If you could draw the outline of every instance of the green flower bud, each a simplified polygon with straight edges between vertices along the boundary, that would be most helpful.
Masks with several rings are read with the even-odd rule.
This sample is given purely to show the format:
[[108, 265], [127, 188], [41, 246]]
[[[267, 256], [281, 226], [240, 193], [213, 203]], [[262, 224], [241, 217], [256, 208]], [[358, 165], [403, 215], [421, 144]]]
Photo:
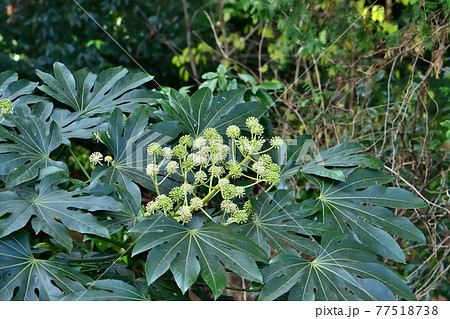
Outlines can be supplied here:
[[193, 139], [192, 137], [188, 135], [183, 135], [179, 140], [179, 144], [190, 148], [193, 146]]
[[227, 136], [232, 139], [238, 139], [240, 136], [241, 132], [239, 127], [235, 125], [232, 125], [227, 128], [226, 133]]
[[276, 136], [274, 137], [270, 140], [271, 147], [272, 146], [276, 149], [278, 149], [283, 146], [284, 143], [280, 136]]
[[238, 224], [245, 223], [248, 219], [249, 215], [246, 211], [242, 210], [238, 210], [232, 214], [233, 222], [237, 223]]
[[187, 171], [191, 171], [195, 166], [194, 160], [193, 159], [191, 155], [193, 154], [190, 154], [182, 163], [181, 165], [183, 169]]
[[175, 187], [169, 192], [169, 196], [173, 201], [178, 202], [184, 199], [185, 193], [180, 187]]
[[231, 199], [237, 196], [237, 193], [236, 186], [232, 184], [229, 184], [221, 188], [221, 193], [223, 198], [226, 199]]
[[171, 210], [173, 209], [173, 202], [168, 196], [164, 195], [160, 195], [156, 197], [156, 201], [158, 209], [160, 209], [166, 213]]
[[147, 153], [150, 155], [161, 155], [162, 153], [162, 148], [160, 144], [154, 142], [149, 145], [148, 145], [147, 149]]
[[14, 112], [14, 109], [11, 101], [7, 99], [1, 99], [0, 102], [0, 107], [1, 111], [0, 113], [6, 114], [10, 114]]
[[203, 206], [203, 202], [200, 198], [196, 197], [195, 197], [191, 199], [190, 204], [193, 208], [193, 210], [200, 210]]
[[185, 157], [188, 153], [185, 146], [184, 146], [180, 144], [178, 145], [176, 145], [173, 149], [173, 156], [175, 156], [181, 159]]
[[229, 173], [231, 178], [236, 179], [242, 176], [242, 167], [235, 161], [231, 161], [228, 163], [228, 167]]

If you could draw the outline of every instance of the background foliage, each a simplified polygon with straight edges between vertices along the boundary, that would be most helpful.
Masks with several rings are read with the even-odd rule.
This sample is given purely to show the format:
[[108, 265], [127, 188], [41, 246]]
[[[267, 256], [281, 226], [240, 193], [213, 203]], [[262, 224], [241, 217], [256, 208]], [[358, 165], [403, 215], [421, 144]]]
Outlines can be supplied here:
[[[0, 3], [0, 71], [15, 70], [21, 79], [45, 82], [43, 91], [51, 96], [52, 85], [46, 73], [56, 75], [53, 65], [55, 61], [62, 61], [71, 72], [87, 66], [96, 75], [108, 67], [122, 65], [131, 71], [145, 71], [156, 76], [155, 81], [179, 89], [181, 95], [196, 91], [192, 86], [210, 87], [216, 95], [234, 89], [245, 89], [245, 99], [249, 102], [257, 100], [268, 106], [272, 123], [266, 125], [285, 138], [295, 138], [300, 134], [310, 134], [316, 144], [325, 149], [343, 142], [359, 142], [371, 153], [380, 158], [393, 178], [390, 186], [400, 186], [425, 199], [429, 207], [425, 210], [407, 211], [401, 207], [395, 208], [395, 216], [407, 216], [426, 236], [426, 243], [413, 244], [398, 238], [399, 247], [406, 255], [407, 265], [386, 261], [408, 280], [418, 299], [449, 299], [448, 269], [449, 237], [448, 225], [449, 201], [449, 138], [448, 131], [450, 90], [449, 43], [448, 39], [450, 6], [449, 0], [424, 1], [412, 0], [360, 1], [253, 1], [249, 0], [193, 1], [78, 1], [90, 15], [142, 66], [143, 70], [73, 1], [41, 0], [37, 1], [12, 0]], [[43, 153], [16, 142], [14, 147], [28, 156], [16, 165], [27, 165], [28, 160], [34, 161], [39, 168], [47, 167], [46, 157], [56, 149], [72, 171], [70, 178], [84, 178], [70, 151], [77, 154], [85, 171], [93, 169], [87, 159], [95, 143], [83, 139], [69, 148], [61, 147], [70, 138], [86, 138], [101, 123], [107, 123], [100, 112], [83, 112], [67, 101], [54, 102], [68, 105], [72, 119], [66, 109], [50, 116], [60, 127], [48, 127], [59, 136], [59, 141], [43, 141]], [[34, 91], [38, 83], [20, 81], [13, 90], [30, 106], [38, 102], [31, 112], [40, 118], [33, 123], [3, 122], [10, 127], [19, 127], [17, 135], [23, 134], [18, 125], [28, 125], [36, 130], [48, 125], [52, 106], [42, 99], [43, 93]], [[302, 200], [318, 195], [319, 189], [313, 179], [298, 178], [289, 185], [295, 189], [295, 199]], [[39, 171], [23, 167], [4, 181], [11, 187], [36, 177]], [[136, 87], [146, 82], [146, 89], [157, 87], [155, 83], [141, 74], [130, 85]], [[153, 285], [155, 294], [162, 293], [166, 278], [160, 277]], [[91, 242], [96, 251], [111, 251], [102, 243], [92, 238]], [[135, 298], [142, 298], [141, 283], [136, 282]], [[0, 163], [0, 175], [10, 174], [7, 165]], [[118, 271], [127, 279], [132, 275], [119, 265]], [[93, 176], [100, 178], [109, 174], [97, 170]], [[8, 91], [0, 91], [0, 98], [8, 98]], [[250, 293], [239, 294], [237, 298], [251, 298]], [[53, 166], [63, 168], [63, 161], [55, 161]], [[5, 75], [3, 79], [18, 80], [11, 74]], [[287, 177], [293, 167], [288, 164], [285, 170]], [[166, 119], [178, 120], [169, 111]], [[293, 262], [287, 257], [280, 257], [285, 262]], [[90, 278], [82, 278], [78, 281], [84, 283]], [[124, 288], [117, 282], [117, 290]], [[74, 136], [76, 132], [86, 135]]]

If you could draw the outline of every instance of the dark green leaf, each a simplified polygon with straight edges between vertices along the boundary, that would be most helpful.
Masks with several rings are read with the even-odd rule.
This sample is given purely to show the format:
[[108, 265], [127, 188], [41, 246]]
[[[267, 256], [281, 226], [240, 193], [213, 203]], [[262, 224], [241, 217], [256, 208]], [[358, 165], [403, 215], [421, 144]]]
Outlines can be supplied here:
[[189, 101], [177, 91], [171, 89], [169, 103], [162, 103], [166, 114], [159, 112], [159, 115], [165, 120], [175, 120], [180, 122], [184, 127], [186, 132], [195, 136], [203, 135], [202, 134], [206, 128], [216, 128], [220, 133], [224, 133], [229, 125], [233, 124], [241, 127], [245, 127], [245, 120], [251, 116], [260, 117], [264, 114], [265, 110], [264, 106], [258, 102], [251, 102], [243, 103], [243, 99], [244, 89], [231, 90], [221, 94], [212, 100], [212, 93], [211, 89], [207, 87], [203, 87], [191, 96]]
[[418, 208], [426, 206], [424, 202], [407, 191], [399, 188], [387, 187], [380, 185], [391, 181], [392, 177], [386, 172], [368, 169], [358, 169], [349, 175], [345, 182], [340, 182], [314, 176], [307, 177], [319, 186], [321, 193], [314, 205], [320, 209], [323, 222], [328, 225], [332, 224], [334, 228], [342, 232], [356, 235], [361, 242], [381, 255], [399, 262], [404, 262], [404, 254], [396, 242], [388, 233], [411, 240], [423, 242], [425, 237], [407, 218], [395, 216], [389, 209], [380, 206], [396, 208]]
[[52, 160], [50, 157], [51, 152], [57, 148], [62, 142], [61, 130], [55, 122], [51, 123], [49, 128], [40, 118], [32, 115], [28, 115], [24, 117], [8, 116], [6, 117], [17, 128], [18, 133], [14, 130], [9, 130], [0, 125], [0, 136], [9, 141], [0, 145], [0, 175], [8, 175], [7, 182], [7, 187], [12, 187], [28, 181], [36, 177], [41, 169], [52, 166], [56, 166], [67, 170], [66, 164]]
[[[111, 185], [117, 183], [121, 186], [127, 189], [129, 193], [133, 194], [139, 191], [136, 183], [155, 192], [155, 186], [153, 180], [145, 172], [146, 167], [150, 160], [146, 151], [149, 144], [153, 142], [157, 142], [163, 145], [169, 142], [181, 133], [181, 128], [177, 122], [163, 122], [151, 125], [147, 129], [148, 119], [148, 109], [144, 106], [136, 109], [129, 117], [125, 125], [122, 113], [120, 109], [116, 109], [111, 115], [107, 132], [102, 132], [100, 135], [102, 141], [111, 152], [114, 160], [111, 166], [99, 166], [93, 171], [91, 180], [93, 184], [98, 181]], [[168, 178], [159, 188], [161, 192], [166, 193], [179, 184], [173, 180]]]
[[265, 285], [258, 300], [273, 300], [289, 291], [289, 300], [319, 300], [324, 301], [351, 300], [366, 300], [370, 301], [395, 299], [393, 293], [410, 300], [414, 300], [414, 296], [400, 276], [377, 260], [376, 255], [372, 254], [362, 245], [339, 233], [331, 232], [322, 237], [321, 253], [312, 261], [305, 260], [294, 252], [281, 254], [272, 259], [270, 265], [263, 272]]
[[89, 290], [87, 290], [71, 294], [62, 299], [64, 301], [146, 301], [147, 299], [134, 287], [122, 281], [118, 280], [110, 279], [101, 280], [90, 283], [88, 283]]
[[345, 181], [346, 177], [342, 168], [354, 167], [361, 166], [369, 168], [382, 168], [384, 165], [382, 161], [368, 154], [356, 154], [366, 150], [359, 143], [343, 143], [324, 151], [321, 151], [319, 156], [314, 157], [311, 161], [304, 165], [300, 172], [307, 174], [311, 174], [323, 177], [334, 179], [341, 181]]
[[82, 233], [87, 233], [107, 237], [109, 236], [108, 230], [98, 222], [96, 218], [89, 213], [82, 212], [76, 209], [92, 211], [105, 210], [116, 211], [124, 209], [121, 203], [107, 196], [81, 196], [82, 192], [79, 190], [69, 192], [58, 188], [58, 185], [64, 182], [65, 178], [60, 174], [53, 174], [43, 177], [40, 183], [36, 186], [36, 190], [29, 188], [25, 188], [17, 193], [10, 191], [0, 192], [0, 200], [3, 204], [0, 207], [0, 237], [6, 236], [13, 232], [22, 228], [31, 219], [34, 230], [38, 233], [42, 230], [50, 235], [58, 242], [70, 251], [72, 247], [72, 240], [66, 228]]
[[173, 218], [158, 214], [146, 218], [130, 231], [139, 235], [133, 253], [133, 255], [149, 250], [146, 267], [146, 273], [148, 284], [152, 283], [170, 268], [178, 285], [184, 294], [196, 280], [199, 272], [217, 298], [225, 289], [226, 273], [221, 263], [239, 275], [252, 281], [261, 282], [261, 275], [255, 261], [263, 261], [267, 260], [265, 253], [251, 241], [240, 235], [233, 232], [225, 226], [217, 225], [210, 221], [203, 223], [200, 218], [195, 218], [187, 225], [190, 227], [183, 226], [176, 222]]
[[62, 63], [56, 62], [53, 66], [54, 76], [38, 70], [37, 74], [46, 84], [38, 88], [57, 100], [69, 106], [77, 112], [90, 113], [109, 113], [117, 107], [119, 107], [124, 111], [130, 112], [140, 105], [147, 103], [155, 103], [157, 99], [161, 97], [160, 93], [150, 91], [136, 88], [143, 84], [152, 80], [152, 77], [144, 73], [127, 74], [128, 70], [122, 67], [109, 68], [98, 75], [92, 73], [86, 68], [79, 70], [72, 74]]
[[263, 193], [257, 197], [251, 197], [252, 206], [255, 212], [251, 222], [237, 227], [236, 230], [255, 242], [270, 256], [271, 250], [281, 252], [287, 249], [291, 249], [287, 244], [299, 250], [308, 254], [313, 254], [317, 253], [317, 245], [313, 244], [310, 239], [298, 235], [322, 235], [331, 228], [327, 226], [304, 218], [312, 213], [307, 211], [311, 209], [304, 209], [292, 204], [294, 197], [294, 191], [278, 191], [274, 193]]
[[24, 301], [33, 300], [59, 300], [69, 293], [85, 290], [83, 286], [92, 279], [74, 270], [59, 262], [39, 259], [34, 257], [30, 247], [30, 234], [24, 231], [20, 231], [0, 240], [0, 300], [20, 300]]

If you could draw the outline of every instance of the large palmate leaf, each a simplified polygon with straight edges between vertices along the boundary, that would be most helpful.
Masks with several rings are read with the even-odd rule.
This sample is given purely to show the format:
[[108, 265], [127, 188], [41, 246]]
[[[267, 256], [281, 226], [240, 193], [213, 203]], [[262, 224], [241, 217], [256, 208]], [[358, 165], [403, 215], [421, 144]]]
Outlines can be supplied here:
[[[52, 122], [56, 122], [61, 131], [62, 139], [62, 143], [66, 144], [70, 144], [70, 139], [74, 138], [89, 139], [94, 137], [93, 133], [97, 131], [106, 130], [107, 126], [107, 120], [104, 115], [97, 115], [94, 117], [90, 117], [80, 112], [71, 112], [66, 109], [54, 109], [52, 103], [48, 101], [43, 101], [35, 104], [31, 110], [27, 105], [23, 104], [17, 107], [13, 116], [11, 117], [19, 118], [23, 118], [29, 115], [33, 115], [39, 118], [46, 123], [47, 127], [50, 127]], [[10, 122], [10, 126], [14, 126], [14, 124]]]
[[162, 105], [165, 112], [157, 112], [163, 120], [178, 120], [183, 126], [186, 132], [195, 136], [200, 136], [204, 130], [210, 127], [216, 128], [219, 133], [224, 133], [229, 125], [236, 125], [241, 127], [245, 127], [245, 119], [251, 116], [260, 117], [265, 113], [265, 108], [261, 102], [243, 102], [244, 90], [238, 89], [229, 91], [219, 95], [213, 99], [212, 91], [206, 87], [200, 89], [187, 100], [182, 94], [175, 90], [171, 90], [168, 103], [163, 101]]
[[382, 168], [384, 165], [382, 161], [373, 156], [366, 154], [357, 154], [366, 150], [360, 144], [351, 142], [352, 143], [343, 143], [324, 151], [320, 151], [320, 156], [316, 156], [309, 162], [302, 167], [301, 172], [305, 174], [310, 174], [342, 181], [346, 181], [345, 168], [361, 166], [369, 168]]
[[305, 218], [313, 213], [315, 209], [307, 208], [302, 208], [297, 205], [291, 205], [294, 198], [294, 192], [281, 190], [274, 193], [263, 193], [257, 197], [251, 197], [252, 206], [255, 212], [251, 222], [245, 224], [237, 227], [236, 230], [256, 242], [270, 257], [271, 249], [279, 252], [290, 249], [288, 245], [309, 254], [315, 254], [317, 246], [312, 243], [310, 239], [298, 235], [298, 234], [311, 235], [322, 235], [330, 229], [330, 227], [320, 223], [314, 222]]
[[105, 280], [101, 280], [86, 284], [90, 289], [70, 294], [63, 299], [63, 301], [146, 301], [147, 299], [134, 287], [122, 281], [118, 280], [110, 279]]
[[[20, 105], [25, 104], [23, 105], [33, 104], [39, 101], [43, 101], [45, 98], [33, 95], [32, 94], [38, 83], [29, 81], [24, 79], [18, 80], [18, 76], [16, 72], [10, 71], [0, 72], [0, 99], [6, 99], [12, 102], [13, 107], [16, 108]], [[5, 126], [5, 121], [1, 123]]]
[[146, 218], [129, 232], [136, 233], [138, 239], [133, 251], [133, 255], [149, 250], [146, 266], [146, 273], [148, 284], [152, 283], [170, 268], [178, 285], [183, 293], [195, 282], [199, 273], [217, 298], [225, 290], [226, 272], [221, 262], [228, 268], [240, 276], [256, 282], [262, 282], [262, 278], [255, 261], [266, 261], [267, 257], [263, 251], [251, 241], [241, 235], [237, 234], [226, 227], [208, 221], [204, 223], [201, 218], [194, 218], [186, 227], [176, 222], [173, 218], [158, 214]]
[[387, 172], [368, 169], [358, 169], [348, 175], [346, 182], [340, 182], [314, 176], [307, 177], [319, 186], [321, 192], [319, 197], [313, 204], [321, 210], [319, 214], [326, 225], [332, 224], [334, 228], [342, 232], [356, 235], [363, 244], [380, 254], [395, 261], [404, 262], [404, 254], [396, 242], [388, 233], [414, 241], [424, 242], [425, 237], [407, 218], [395, 216], [389, 209], [380, 206], [395, 208], [418, 208], [426, 206], [424, 202], [407, 191], [399, 188], [381, 186], [393, 179]]
[[21, 231], [4, 238], [0, 238], [0, 300], [20, 300], [24, 301], [33, 300], [59, 300], [67, 294], [85, 290], [83, 286], [92, 280], [92, 279], [82, 274], [59, 262], [39, 259], [33, 256], [33, 252], [30, 247], [30, 234], [24, 231]]
[[116, 211], [107, 211], [94, 214], [99, 217], [104, 217], [104, 220], [100, 221], [105, 225], [111, 235], [119, 231], [125, 227], [129, 229], [136, 225], [139, 218], [143, 216], [140, 210], [141, 200], [141, 193], [138, 188], [138, 192], [132, 194], [125, 189], [118, 185], [116, 185], [116, 190], [119, 197], [120, 202], [122, 202], [124, 207], [122, 210]]
[[33, 115], [25, 115], [24, 117], [12, 116], [5, 116], [16, 128], [10, 130], [0, 125], [0, 136], [9, 142], [0, 144], [0, 175], [8, 175], [7, 182], [7, 187], [12, 187], [33, 179], [38, 175], [40, 169], [52, 166], [56, 166], [65, 169], [67, 168], [66, 164], [52, 160], [50, 155], [62, 142], [61, 130], [55, 122], [51, 122], [49, 127], [39, 118]]
[[78, 112], [94, 114], [95, 113], [108, 113], [119, 107], [124, 111], [130, 112], [140, 105], [147, 103], [154, 103], [157, 99], [161, 97], [160, 93], [136, 88], [143, 84], [152, 80], [152, 77], [144, 73], [127, 74], [128, 70], [122, 67], [116, 67], [105, 70], [98, 75], [92, 73], [86, 68], [77, 71], [72, 74], [62, 63], [56, 62], [53, 66], [54, 76], [38, 70], [37, 74], [47, 85], [40, 86], [39, 89]]
[[366, 300], [370, 301], [381, 300], [394, 300], [394, 294], [413, 301], [414, 296], [400, 276], [377, 260], [376, 255], [371, 253], [362, 245], [353, 240], [348, 239], [342, 234], [331, 232], [323, 236], [320, 248], [320, 252], [313, 261], [305, 260], [293, 251], [281, 254], [272, 259], [269, 266], [263, 272], [265, 285], [259, 297], [260, 300], [273, 300], [289, 291], [289, 300], [318, 300], [325, 301], [348, 300]]
[[[120, 109], [116, 109], [111, 115], [108, 127], [108, 131], [100, 133], [100, 138], [113, 155], [114, 160], [111, 166], [100, 166], [95, 169], [92, 174], [92, 183], [98, 181], [108, 184], [113, 184], [117, 183], [133, 194], [139, 191], [136, 183], [151, 190], [155, 191], [155, 186], [153, 180], [145, 174], [145, 169], [148, 163], [147, 147], [150, 143], [155, 142], [162, 144], [169, 142], [181, 133], [181, 128], [177, 122], [164, 122], [151, 125], [147, 128], [149, 110], [143, 106], [136, 109], [128, 118], [125, 125], [123, 116]], [[166, 193], [179, 184], [168, 178], [159, 188], [160, 191]]]
[[81, 233], [87, 233], [107, 237], [109, 236], [108, 230], [98, 222], [96, 218], [89, 213], [78, 211], [81, 209], [89, 211], [108, 210], [113, 211], [122, 210], [123, 207], [121, 203], [108, 196], [82, 196], [81, 190], [75, 190], [70, 192], [58, 188], [58, 185], [66, 181], [64, 177], [61, 173], [55, 173], [43, 177], [40, 183], [36, 186], [36, 190], [29, 188], [25, 188], [17, 192], [8, 191], [0, 192], [0, 201], [2, 204], [0, 207], [0, 238], [8, 235], [15, 231], [20, 229], [25, 226], [30, 219], [34, 229], [38, 234], [41, 230], [50, 235], [58, 242], [70, 251], [73, 245], [72, 240], [68, 232], [67, 228]]

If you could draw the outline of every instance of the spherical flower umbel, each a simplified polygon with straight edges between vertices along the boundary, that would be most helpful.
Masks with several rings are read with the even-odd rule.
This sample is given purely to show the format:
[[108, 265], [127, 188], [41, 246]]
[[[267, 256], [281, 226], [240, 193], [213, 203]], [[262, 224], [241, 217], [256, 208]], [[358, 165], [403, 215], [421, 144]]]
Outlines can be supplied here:
[[0, 113], [5, 114], [12, 114], [14, 111], [14, 109], [11, 101], [7, 99], [1, 99], [0, 102], [0, 107], [1, 111]]
[[239, 199], [240, 198], [244, 197], [245, 193], [245, 188], [241, 186], [237, 186], [236, 189], [236, 195]]
[[227, 136], [232, 139], [238, 139], [240, 136], [240, 129], [239, 127], [235, 125], [232, 125], [227, 128], [226, 133]]
[[221, 193], [223, 198], [226, 199], [231, 199], [237, 196], [237, 193], [236, 186], [232, 184], [230, 184], [221, 188]]
[[283, 146], [284, 143], [280, 136], [274, 136], [276, 137], [272, 137], [272, 139], [270, 141], [271, 146], [272, 146], [277, 149], [278, 149]]
[[173, 209], [173, 202], [168, 196], [164, 195], [160, 195], [156, 197], [157, 207], [162, 210], [166, 213], [171, 210]]
[[178, 163], [174, 161], [169, 161], [171, 162], [168, 162], [165, 169], [167, 173], [167, 174], [171, 174], [175, 173], [178, 169], [179, 168], [179, 164]]
[[90, 155], [89, 160], [92, 164], [96, 165], [100, 164], [100, 166], [103, 159], [103, 155], [99, 152], [94, 152]]
[[264, 127], [260, 124], [259, 123], [252, 125], [251, 129], [251, 133], [256, 135], [260, 136], [262, 135], [264, 131]]
[[194, 176], [195, 180], [195, 182], [199, 183], [204, 182], [207, 180], [207, 174], [203, 171], [197, 171]]
[[181, 201], [184, 197], [185, 196], [185, 192], [179, 187], [175, 187], [169, 192], [169, 196], [172, 200], [177, 202]]
[[180, 222], [182, 222], [182, 224], [184, 224], [188, 222], [192, 219], [192, 214], [188, 206], [181, 206], [177, 212], [177, 216], [176, 220]]
[[228, 167], [229, 173], [231, 178], [236, 179], [242, 176], [242, 167], [235, 161], [231, 161], [228, 163]]
[[239, 224], [243, 223], [247, 221], [249, 215], [246, 211], [242, 210], [238, 210], [232, 214], [233, 222]]
[[150, 155], [161, 155], [162, 153], [162, 149], [161, 145], [155, 142], [148, 145], [147, 149], [147, 153]]
[[165, 159], [168, 159], [172, 157], [172, 149], [169, 147], [164, 147], [162, 150], [162, 154]]
[[229, 179], [225, 178], [223, 178], [219, 180], [218, 183], [219, 187], [221, 188], [225, 187], [225, 186], [230, 184], [230, 183]]
[[173, 149], [173, 156], [175, 156], [181, 159], [185, 157], [188, 153], [186, 147], [184, 145], [178, 144], [180, 145], [176, 145]]
[[189, 147], [190, 149], [193, 145], [193, 139], [192, 137], [188, 135], [183, 135], [179, 140], [179, 144], [185, 146]]
[[151, 201], [147, 203], [146, 207], [146, 211], [147, 215], [149, 215], [154, 214], [158, 207], [158, 205], [156, 201]]
[[199, 150], [206, 146], [207, 145], [207, 141], [204, 137], [200, 137], [196, 139], [195, 139], [193, 143], [193, 148]]
[[238, 210], [238, 206], [230, 200], [228, 199], [226, 199], [222, 201], [221, 205], [221, 209], [224, 210], [225, 213], [233, 213], [237, 211]]
[[200, 210], [203, 206], [203, 202], [199, 197], [195, 197], [191, 199], [190, 203], [194, 211], [195, 210]]
[[153, 177], [157, 175], [159, 171], [159, 169], [157, 165], [155, 164], [148, 164], [146, 168], [146, 174], [151, 177]]
[[191, 184], [187, 183], [183, 183], [180, 188], [185, 192], [188, 193], [192, 193], [194, 189], [194, 186]]
[[248, 128], [252, 128], [255, 124], [259, 124], [259, 122], [257, 118], [253, 117], [250, 117], [246, 119], [246, 125]]

